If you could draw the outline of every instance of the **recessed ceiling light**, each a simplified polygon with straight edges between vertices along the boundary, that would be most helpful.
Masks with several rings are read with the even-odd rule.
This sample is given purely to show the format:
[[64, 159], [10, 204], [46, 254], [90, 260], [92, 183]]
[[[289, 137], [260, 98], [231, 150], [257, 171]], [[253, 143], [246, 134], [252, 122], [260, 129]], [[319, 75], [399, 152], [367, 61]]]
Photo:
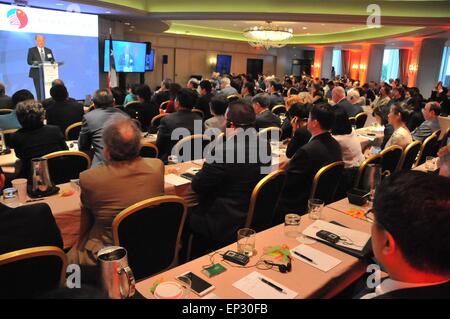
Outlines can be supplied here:
[[323, 24], [322, 22], [321, 26], [325, 26], [324, 22]]

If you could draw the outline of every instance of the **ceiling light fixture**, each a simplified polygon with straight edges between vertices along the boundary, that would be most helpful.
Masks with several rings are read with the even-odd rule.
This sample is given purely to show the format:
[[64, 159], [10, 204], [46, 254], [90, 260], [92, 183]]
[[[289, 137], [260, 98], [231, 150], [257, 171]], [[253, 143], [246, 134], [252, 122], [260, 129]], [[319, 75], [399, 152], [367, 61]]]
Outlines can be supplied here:
[[293, 37], [293, 29], [272, 25], [271, 21], [267, 21], [266, 25], [258, 26], [251, 27], [244, 30], [243, 34], [248, 40], [248, 42], [251, 46], [259, 48], [264, 47], [267, 51], [271, 48], [279, 48], [283, 47], [287, 45], [287, 41]]

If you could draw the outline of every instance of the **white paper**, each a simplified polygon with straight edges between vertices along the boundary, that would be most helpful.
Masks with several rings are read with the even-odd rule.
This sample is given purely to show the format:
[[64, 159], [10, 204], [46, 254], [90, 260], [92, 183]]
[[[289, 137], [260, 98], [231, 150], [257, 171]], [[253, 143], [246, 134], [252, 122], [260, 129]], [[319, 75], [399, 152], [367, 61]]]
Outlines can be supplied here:
[[[336, 258], [322, 252], [309, 246], [303, 244], [291, 250], [292, 256], [301, 261], [305, 263], [321, 270], [327, 272], [335, 267], [341, 263], [342, 261]], [[314, 264], [301, 257], [294, 253], [297, 252], [313, 260]]]
[[165, 175], [165, 182], [174, 186], [178, 186], [185, 185], [191, 183], [191, 181], [187, 179], [181, 177], [174, 174], [168, 174], [170, 175]]
[[316, 236], [317, 232], [324, 230], [330, 232], [339, 236], [348, 241], [339, 241], [336, 245], [360, 251], [362, 251], [369, 240], [370, 240], [371, 236], [370, 234], [347, 228], [320, 220], [318, 220], [309, 226], [308, 228], [303, 231], [303, 234], [312, 238], [322, 240], [324, 240]]
[[219, 296], [214, 293], [211, 293], [207, 295], [200, 299], [221, 299]]
[[[242, 291], [255, 299], [293, 299], [299, 294], [296, 292], [291, 290], [279, 283], [255, 271], [238, 281], [233, 284], [234, 287]], [[264, 282], [259, 278], [263, 278], [275, 285], [283, 289], [285, 293], [279, 291]]]
[[184, 173], [187, 173], [195, 175], [202, 169], [199, 167], [194, 167], [189, 169]]

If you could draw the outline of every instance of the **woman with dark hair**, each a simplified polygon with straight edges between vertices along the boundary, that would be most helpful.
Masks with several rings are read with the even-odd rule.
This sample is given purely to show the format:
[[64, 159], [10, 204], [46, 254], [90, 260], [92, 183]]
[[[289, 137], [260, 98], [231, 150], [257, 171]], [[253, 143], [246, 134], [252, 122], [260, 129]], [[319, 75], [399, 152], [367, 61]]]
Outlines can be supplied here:
[[447, 92], [447, 88], [443, 86], [443, 85], [442, 81], [439, 81], [436, 86], [434, 90], [433, 90], [430, 98], [429, 101], [435, 101], [440, 103], [444, 101], [446, 98]]
[[17, 118], [22, 127], [15, 133], [11, 135], [9, 142], [9, 146], [14, 149], [17, 157], [21, 160], [22, 168], [19, 175], [21, 177], [31, 179], [31, 159], [38, 158], [54, 152], [66, 150], [68, 149], [64, 136], [58, 126], [44, 125], [45, 111], [39, 102], [32, 100], [28, 100], [23, 102], [18, 103], [16, 109]]
[[313, 102], [313, 104], [317, 104], [325, 102], [324, 101], [324, 95], [323, 88], [319, 85], [321, 84], [312, 84], [310, 88], [310, 92]]
[[128, 84], [127, 87], [127, 93], [128, 93], [126, 97], [125, 96], [124, 105], [125, 105], [129, 103], [137, 100], [136, 95], [136, 90], [139, 85], [140, 84]]
[[410, 115], [409, 113], [401, 104], [397, 103], [392, 106], [390, 111], [388, 115], [388, 122], [394, 127], [394, 131], [391, 137], [386, 144], [385, 148], [395, 145], [402, 146], [400, 147], [405, 148], [413, 141], [412, 136], [407, 126]]
[[373, 112], [373, 117], [374, 117], [377, 124], [381, 126], [384, 126], [384, 136], [383, 141], [380, 149], [384, 149], [388, 141], [392, 135], [394, 131], [394, 128], [388, 122], [388, 120], [384, 113], [379, 109], [375, 109]]
[[287, 147], [286, 156], [291, 159], [299, 149], [303, 146], [308, 143], [311, 138], [311, 134], [308, 130], [307, 126], [309, 114], [311, 107], [312, 106], [308, 104], [297, 103], [290, 106], [289, 112], [291, 115], [292, 119], [291, 123], [293, 135]]

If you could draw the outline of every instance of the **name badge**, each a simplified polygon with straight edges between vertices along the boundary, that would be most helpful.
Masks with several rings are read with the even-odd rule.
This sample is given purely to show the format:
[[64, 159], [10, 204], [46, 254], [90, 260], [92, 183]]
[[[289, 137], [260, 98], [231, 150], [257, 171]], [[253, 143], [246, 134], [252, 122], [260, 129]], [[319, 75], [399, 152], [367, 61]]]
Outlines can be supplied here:
[[48, 59], [49, 58], [52, 58], [52, 54], [48, 53], [50, 54], [47, 54]]

